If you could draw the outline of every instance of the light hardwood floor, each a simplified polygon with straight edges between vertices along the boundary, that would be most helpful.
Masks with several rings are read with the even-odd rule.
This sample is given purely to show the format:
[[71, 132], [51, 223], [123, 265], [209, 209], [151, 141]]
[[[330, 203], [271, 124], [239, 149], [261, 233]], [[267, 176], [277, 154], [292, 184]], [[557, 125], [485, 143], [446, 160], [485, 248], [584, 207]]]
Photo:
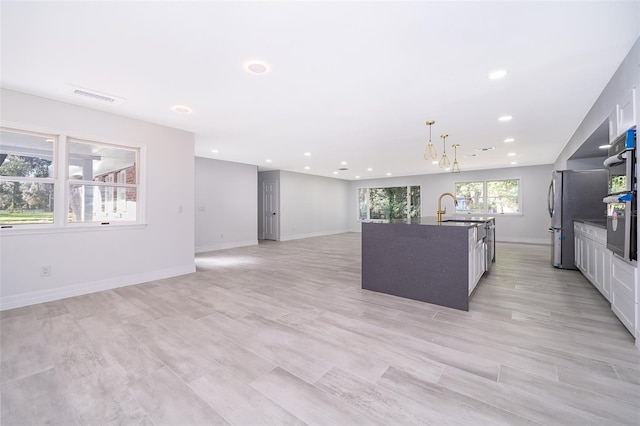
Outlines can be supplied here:
[[549, 247], [508, 244], [498, 245], [496, 265], [475, 292], [468, 313], [360, 289], [360, 234], [351, 233], [206, 253], [196, 257], [198, 271], [194, 274], [1, 312], [1, 425], [145, 424], [168, 425], [258, 424], [391, 425], [509, 425], [532, 424], [559, 425], [640, 425], [640, 352], [599, 293], [578, 272], [557, 270], [549, 265]]

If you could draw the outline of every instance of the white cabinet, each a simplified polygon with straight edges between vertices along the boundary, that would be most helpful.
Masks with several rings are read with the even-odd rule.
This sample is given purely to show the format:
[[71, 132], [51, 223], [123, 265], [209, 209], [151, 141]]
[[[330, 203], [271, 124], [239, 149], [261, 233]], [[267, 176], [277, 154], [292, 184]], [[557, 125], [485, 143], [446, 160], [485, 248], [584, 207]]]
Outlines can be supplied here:
[[611, 301], [611, 251], [606, 248], [606, 230], [602, 228], [580, 222], [574, 222], [574, 229], [575, 261], [576, 266], [603, 295], [607, 300]]
[[636, 332], [636, 318], [637, 314], [636, 297], [637, 292], [635, 276], [636, 272], [636, 268], [615, 256], [612, 256], [611, 269], [611, 306], [613, 311], [620, 320], [634, 336]]
[[616, 105], [616, 106], [609, 116], [609, 141], [611, 142], [621, 134], [636, 124], [636, 112], [638, 107], [637, 102], [637, 88], [632, 88]]
[[479, 281], [485, 271], [485, 253], [484, 240], [477, 241], [477, 227], [474, 226], [469, 229], [468, 244], [468, 265], [469, 295], [473, 292]]
[[595, 226], [580, 222], [574, 222], [575, 264], [583, 274], [611, 303], [611, 309], [629, 331], [638, 339], [639, 333], [640, 317], [638, 279], [637, 267], [626, 262], [614, 255], [606, 247], [606, 230]]

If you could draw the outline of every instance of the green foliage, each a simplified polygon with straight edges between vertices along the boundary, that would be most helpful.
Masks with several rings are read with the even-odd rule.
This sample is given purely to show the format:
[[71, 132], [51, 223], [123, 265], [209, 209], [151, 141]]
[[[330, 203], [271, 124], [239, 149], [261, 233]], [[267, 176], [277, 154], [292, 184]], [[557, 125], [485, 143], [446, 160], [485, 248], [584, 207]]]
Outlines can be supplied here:
[[41, 183], [24, 181], [20, 181], [19, 177], [44, 178], [49, 177], [49, 168], [51, 161], [42, 159], [35, 157], [31, 157], [12, 155], [8, 155], [4, 160], [0, 166], [0, 176], [16, 177], [17, 179], [13, 181], [5, 181], [0, 184], [0, 210], [8, 210], [11, 212], [21, 211], [25, 209], [51, 209], [51, 202], [53, 195], [53, 185]]

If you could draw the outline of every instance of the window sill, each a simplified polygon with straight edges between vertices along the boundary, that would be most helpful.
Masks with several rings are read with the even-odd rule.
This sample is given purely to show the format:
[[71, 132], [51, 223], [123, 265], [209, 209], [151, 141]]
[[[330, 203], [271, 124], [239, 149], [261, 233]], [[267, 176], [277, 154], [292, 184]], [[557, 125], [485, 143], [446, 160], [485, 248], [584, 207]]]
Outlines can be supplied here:
[[0, 230], [0, 234], [3, 238], [15, 236], [34, 235], [85, 232], [97, 232], [123, 230], [130, 230], [145, 229], [148, 224], [121, 224], [101, 225], [97, 224], [95, 225], [84, 225], [60, 227], [47, 227], [35, 228], [37, 227], [22, 228], [19, 226], [12, 228], [5, 228]]

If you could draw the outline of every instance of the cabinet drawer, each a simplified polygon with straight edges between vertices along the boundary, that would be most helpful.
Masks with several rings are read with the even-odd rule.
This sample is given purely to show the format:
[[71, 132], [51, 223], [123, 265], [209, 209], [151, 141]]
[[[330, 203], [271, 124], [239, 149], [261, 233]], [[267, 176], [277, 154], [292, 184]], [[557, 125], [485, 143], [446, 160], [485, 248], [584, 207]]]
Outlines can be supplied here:
[[635, 333], [636, 313], [636, 301], [635, 268], [613, 256], [611, 264], [611, 296], [612, 310], [618, 317], [623, 324], [633, 333]]

